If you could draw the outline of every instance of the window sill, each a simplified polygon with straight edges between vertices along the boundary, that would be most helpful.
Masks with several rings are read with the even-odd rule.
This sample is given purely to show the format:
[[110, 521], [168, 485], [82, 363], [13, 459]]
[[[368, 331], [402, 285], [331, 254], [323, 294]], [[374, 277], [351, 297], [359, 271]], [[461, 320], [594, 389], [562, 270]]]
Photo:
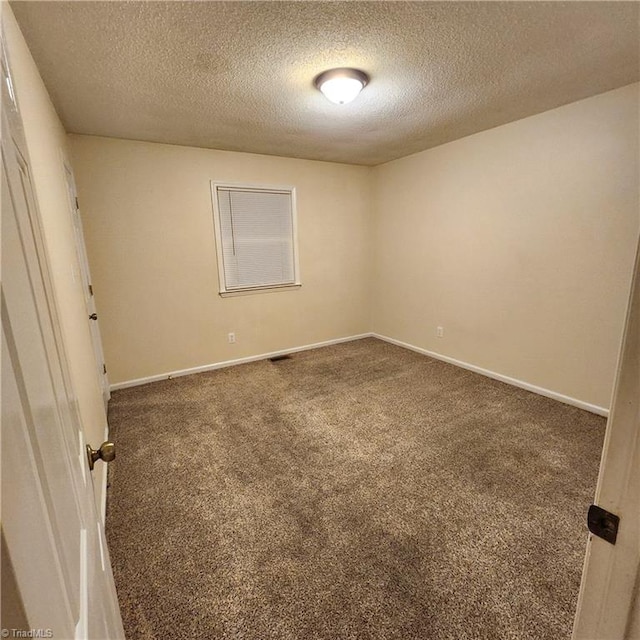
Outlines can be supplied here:
[[224, 298], [229, 297], [233, 297], [256, 294], [267, 293], [271, 293], [280, 291], [293, 290], [301, 288], [301, 283], [295, 283], [297, 284], [279, 285], [233, 290], [219, 292], [219, 295]]

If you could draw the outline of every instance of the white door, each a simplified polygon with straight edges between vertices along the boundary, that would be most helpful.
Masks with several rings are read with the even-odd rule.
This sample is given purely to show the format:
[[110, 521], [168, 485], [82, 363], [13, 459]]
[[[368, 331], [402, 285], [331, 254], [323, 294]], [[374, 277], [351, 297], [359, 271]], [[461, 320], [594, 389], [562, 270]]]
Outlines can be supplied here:
[[90, 326], [93, 348], [96, 360], [99, 383], [101, 389], [106, 411], [110, 395], [110, 388], [103, 350], [96, 307], [85, 242], [74, 177], [71, 168], [66, 165], [64, 167], [69, 199], [69, 205], [75, 233], [77, 255], [80, 266], [82, 283], [88, 319]]
[[589, 539], [573, 635], [573, 640], [629, 640], [640, 637], [640, 248], [639, 244], [631, 293], [611, 410], [607, 427], [595, 500], [596, 505], [619, 517], [619, 528], [615, 545], [591, 534]]
[[2, 228], [2, 272], [1, 295], [2, 333], [2, 528], [19, 595], [30, 629], [41, 629], [40, 636], [67, 639], [101, 638], [115, 640], [124, 636], [104, 534], [94, 501], [82, 427], [68, 372], [33, 190], [20, 118], [11, 87], [10, 75], [3, 46], [2, 51]]

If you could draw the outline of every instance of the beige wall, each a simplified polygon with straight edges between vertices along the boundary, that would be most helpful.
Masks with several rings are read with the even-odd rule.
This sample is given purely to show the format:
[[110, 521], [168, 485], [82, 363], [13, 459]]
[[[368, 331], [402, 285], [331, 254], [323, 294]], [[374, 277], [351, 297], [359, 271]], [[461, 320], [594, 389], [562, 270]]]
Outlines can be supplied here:
[[[114, 383], [370, 332], [370, 299], [371, 243], [369, 169], [355, 166], [75, 135], [69, 135], [109, 375]], [[297, 195], [301, 289], [223, 298], [218, 295], [218, 280], [210, 187], [210, 180], [296, 186]], [[235, 331], [237, 344], [227, 344], [227, 333]]]
[[[40, 212], [58, 308], [62, 334], [74, 390], [88, 441], [96, 447], [102, 442], [106, 425], [106, 416], [100, 390], [87, 313], [80, 281], [74, 232], [69, 204], [63, 163], [67, 157], [67, 137], [9, 6], [3, 3], [3, 25], [6, 35], [8, 52], [17, 100], [21, 112], [32, 171], [32, 179]], [[101, 494], [104, 465], [97, 465], [93, 476], [97, 495]]]
[[[638, 86], [634, 84], [371, 169], [344, 165], [75, 135], [70, 138], [111, 381], [116, 383], [372, 331], [597, 406], [608, 408], [639, 223], [638, 168]], [[295, 185], [298, 192], [302, 290], [219, 298], [209, 180]], [[238, 336], [236, 345], [226, 343], [231, 330]], [[436, 338], [436, 326], [444, 326], [444, 338]]]
[[[375, 212], [375, 256], [373, 306], [373, 330], [380, 334], [599, 406], [608, 408], [628, 294], [639, 223], [638, 88], [635, 84], [515, 122], [377, 167], [373, 173]], [[444, 337], [436, 338], [436, 326], [444, 327]]]

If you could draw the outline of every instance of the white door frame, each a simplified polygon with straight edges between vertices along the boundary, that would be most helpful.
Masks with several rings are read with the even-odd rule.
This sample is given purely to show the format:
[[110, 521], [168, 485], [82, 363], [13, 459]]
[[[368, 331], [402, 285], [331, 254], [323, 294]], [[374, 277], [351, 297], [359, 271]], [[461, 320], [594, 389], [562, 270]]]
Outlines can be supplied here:
[[72, 169], [63, 158], [63, 166], [68, 192], [69, 209], [74, 230], [76, 249], [80, 271], [81, 282], [94, 353], [96, 361], [96, 371], [106, 413], [108, 409], [108, 402], [110, 398], [110, 386], [105, 361], [93, 288], [85, 242], [81, 215], [78, 200], [74, 174]]
[[624, 332], [610, 414], [607, 426], [595, 499], [595, 504], [621, 518], [615, 546], [594, 535], [589, 536], [580, 592], [573, 632], [573, 640], [622, 640], [640, 637], [640, 509], [640, 246], [639, 242]]

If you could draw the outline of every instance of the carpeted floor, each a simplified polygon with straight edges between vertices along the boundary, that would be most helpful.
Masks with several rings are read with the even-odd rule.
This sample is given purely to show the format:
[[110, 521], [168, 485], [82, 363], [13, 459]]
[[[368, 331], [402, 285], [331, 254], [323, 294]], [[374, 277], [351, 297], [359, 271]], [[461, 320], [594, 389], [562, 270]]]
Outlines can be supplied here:
[[367, 339], [296, 354], [279, 362], [263, 361], [114, 392], [110, 407], [111, 434], [119, 454], [109, 470], [107, 532], [127, 639], [341, 640], [345, 639], [558, 640], [570, 638], [586, 541], [585, 512], [593, 497], [605, 424], [605, 419], [374, 339]]

